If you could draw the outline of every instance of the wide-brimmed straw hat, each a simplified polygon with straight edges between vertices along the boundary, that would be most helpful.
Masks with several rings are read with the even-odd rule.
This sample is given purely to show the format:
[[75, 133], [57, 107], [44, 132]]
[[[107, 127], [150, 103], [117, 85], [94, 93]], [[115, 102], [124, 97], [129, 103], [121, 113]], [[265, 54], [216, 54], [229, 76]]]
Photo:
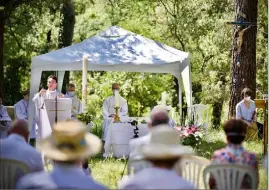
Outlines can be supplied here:
[[182, 156], [185, 155], [193, 154], [193, 149], [187, 146], [183, 146], [181, 143], [181, 140], [178, 134], [172, 129], [167, 125], [164, 125], [153, 128], [152, 129], [151, 134], [151, 138], [149, 144], [143, 145], [145, 146], [140, 147], [138, 151], [142, 154], [145, 159], [152, 160], [163, 160], [177, 158]]
[[58, 122], [53, 128], [51, 136], [46, 138], [39, 143], [39, 149], [49, 158], [59, 161], [73, 161], [78, 159], [82, 159], [96, 154], [101, 150], [101, 140], [96, 136], [92, 134], [86, 132], [86, 128], [81, 122], [73, 121], [64, 121], [62, 122]]

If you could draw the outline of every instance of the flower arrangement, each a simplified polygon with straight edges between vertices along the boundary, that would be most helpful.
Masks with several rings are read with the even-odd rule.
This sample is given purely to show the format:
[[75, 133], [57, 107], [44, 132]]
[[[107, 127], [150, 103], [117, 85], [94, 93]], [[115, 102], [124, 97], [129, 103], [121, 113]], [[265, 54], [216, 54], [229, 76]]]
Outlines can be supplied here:
[[90, 123], [91, 123], [93, 117], [90, 113], [86, 112], [87, 113], [82, 113], [78, 115], [77, 114], [77, 119], [83, 123], [87, 124], [86, 125]]
[[199, 127], [192, 124], [188, 125], [190, 126], [181, 126], [175, 127], [175, 129], [179, 134], [182, 140], [182, 144], [185, 145], [196, 146], [201, 143], [202, 138], [202, 134]]

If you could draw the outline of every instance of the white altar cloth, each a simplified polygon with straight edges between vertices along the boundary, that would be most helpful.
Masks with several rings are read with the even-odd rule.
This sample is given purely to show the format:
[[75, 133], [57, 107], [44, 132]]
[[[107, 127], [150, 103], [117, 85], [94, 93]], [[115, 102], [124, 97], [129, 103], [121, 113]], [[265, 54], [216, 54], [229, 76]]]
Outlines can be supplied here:
[[[105, 157], [111, 156], [119, 158], [123, 157], [123, 156], [127, 157], [129, 154], [129, 141], [133, 138], [134, 134], [134, 128], [136, 128], [129, 123], [111, 123], [108, 128], [107, 137], [106, 135], [105, 143], [104, 147], [105, 151], [103, 155]], [[139, 124], [138, 127], [138, 136], [141, 137], [147, 134], [148, 132], [148, 128], [147, 124]]]

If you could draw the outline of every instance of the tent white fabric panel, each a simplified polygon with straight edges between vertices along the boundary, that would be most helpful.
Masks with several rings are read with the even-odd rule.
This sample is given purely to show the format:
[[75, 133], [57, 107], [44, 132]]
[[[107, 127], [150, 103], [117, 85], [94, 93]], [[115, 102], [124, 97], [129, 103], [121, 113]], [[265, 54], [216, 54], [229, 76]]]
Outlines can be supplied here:
[[[88, 55], [88, 70], [95, 71], [116, 71], [137, 72], [160, 73], [169, 73], [177, 77], [181, 76], [185, 89], [186, 98], [188, 105], [191, 105], [192, 91], [191, 86], [189, 53], [184, 52], [131, 32], [116, 26], [112, 26], [105, 31], [86, 40], [80, 43], [61, 49], [37, 56], [32, 58], [31, 73], [31, 82], [30, 97], [32, 98], [38, 90], [42, 71], [62, 71], [58, 80], [59, 88], [62, 86], [63, 71], [82, 70], [82, 61], [84, 54]], [[30, 123], [33, 116], [33, 108], [30, 108]], [[181, 87], [179, 83], [180, 91], [181, 93]]]

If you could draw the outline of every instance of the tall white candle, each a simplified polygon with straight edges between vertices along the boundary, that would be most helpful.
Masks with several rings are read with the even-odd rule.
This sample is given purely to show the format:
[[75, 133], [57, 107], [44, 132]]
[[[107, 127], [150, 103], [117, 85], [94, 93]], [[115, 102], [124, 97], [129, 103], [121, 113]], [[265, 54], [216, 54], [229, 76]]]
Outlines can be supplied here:
[[174, 108], [172, 108], [171, 118], [174, 119], [174, 112], [175, 114]]
[[161, 103], [162, 105], [166, 105], [166, 92], [163, 92], [162, 94]]
[[88, 63], [88, 56], [86, 55], [83, 56], [82, 71], [82, 110], [83, 112], [86, 111], [87, 94], [87, 79]]
[[115, 91], [115, 105], [113, 106], [118, 107], [119, 107], [120, 102], [120, 98], [119, 93], [118, 91]]

